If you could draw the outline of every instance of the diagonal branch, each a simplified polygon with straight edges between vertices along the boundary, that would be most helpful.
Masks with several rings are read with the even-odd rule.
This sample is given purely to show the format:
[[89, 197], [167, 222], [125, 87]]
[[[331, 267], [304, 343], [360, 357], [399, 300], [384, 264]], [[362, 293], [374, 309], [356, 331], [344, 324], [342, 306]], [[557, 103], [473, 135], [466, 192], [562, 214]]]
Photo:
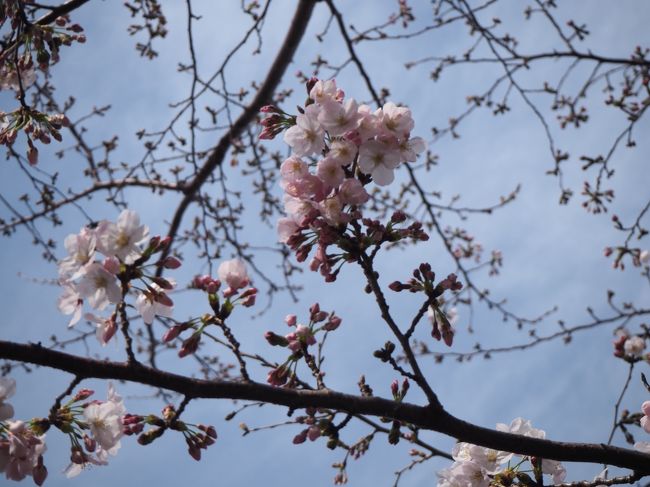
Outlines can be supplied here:
[[[284, 41], [265, 79], [252, 102], [247, 106], [225, 135], [221, 138], [203, 166], [199, 170], [193, 180], [189, 182], [184, 191], [185, 195], [179, 204], [170, 225], [168, 236], [174, 239], [182, 222], [185, 213], [191, 202], [195, 200], [200, 189], [215, 169], [221, 165], [234, 140], [237, 139], [258, 114], [260, 108], [271, 101], [274, 92], [281, 80], [304, 34], [315, 4], [315, 0], [300, 0], [292, 21]], [[171, 246], [171, 244], [163, 257], [163, 261]], [[158, 274], [162, 273], [162, 268], [158, 268]]]

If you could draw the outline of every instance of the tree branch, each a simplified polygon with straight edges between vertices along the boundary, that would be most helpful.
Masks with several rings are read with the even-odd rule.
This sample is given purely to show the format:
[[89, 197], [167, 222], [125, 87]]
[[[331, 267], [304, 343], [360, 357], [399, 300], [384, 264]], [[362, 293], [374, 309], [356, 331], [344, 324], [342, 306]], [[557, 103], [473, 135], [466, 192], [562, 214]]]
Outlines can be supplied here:
[[325, 407], [350, 413], [392, 418], [453, 437], [463, 441], [495, 449], [526, 455], [555, 460], [606, 464], [631, 469], [640, 474], [650, 474], [650, 455], [635, 451], [602, 444], [566, 443], [521, 436], [492, 430], [468, 423], [453, 416], [445, 411], [381, 398], [356, 396], [327, 390], [299, 390], [274, 387], [258, 383], [245, 383], [225, 381], [208, 381], [186, 377], [137, 364], [120, 363], [90, 359], [48, 349], [39, 344], [27, 345], [0, 340], [0, 358], [45, 366], [68, 372], [82, 378], [125, 380], [181, 393], [189, 398], [215, 398], [260, 401], [297, 409], [309, 407]]
[[[234, 139], [238, 138], [259, 112], [260, 108], [271, 101], [274, 92], [281, 80], [304, 34], [315, 4], [315, 0], [300, 0], [292, 21], [284, 41], [263, 83], [252, 101], [217, 144], [204, 165], [200, 168], [193, 180], [186, 187], [184, 197], [179, 204], [174, 215], [167, 235], [174, 239], [182, 222], [183, 216], [189, 205], [196, 197], [197, 193], [215, 168], [221, 165]], [[166, 256], [169, 250], [165, 251], [161, 260]], [[162, 268], [158, 268], [158, 274], [162, 273]]]

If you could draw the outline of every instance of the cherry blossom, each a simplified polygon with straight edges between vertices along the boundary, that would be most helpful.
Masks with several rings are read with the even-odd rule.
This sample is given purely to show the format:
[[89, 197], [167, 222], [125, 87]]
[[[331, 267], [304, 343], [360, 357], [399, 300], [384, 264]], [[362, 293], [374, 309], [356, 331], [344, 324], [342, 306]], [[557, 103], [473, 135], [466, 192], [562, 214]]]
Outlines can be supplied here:
[[7, 421], [7, 426], [6, 430], [7, 436], [6, 440], [0, 439], [0, 472], [4, 472], [7, 479], [18, 481], [22, 480], [28, 476], [32, 476], [35, 468], [43, 462], [39, 459], [45, 451], [45, 435], [38, 436], [33, 433], [26, 423], [22, 421]]
[[288, 145], [292, 147], [294, 154], [298, 156], [307, 156], [315, 153], [317, 154], [321, 153], [325, 146], [323, 138], [324, 136], [324, 131], [318, 120], [319, 108], [315, 105], [310, 105], [305, 109], [303, 114], [296, 115], [296, 124], [288, 129], [285, 133], [284, 140]]
[[114, 314], [107, 318], [103, 318], [87, 312], [84, 316], [85, 319], [96, 324], [96, 335], [97, 339], [102, 346], [104, 346], [110, 341], [117, 331], [117, 325]]
[[167, 300], [161, 299], [162, 295], [166, 296], [166, 295], [161, 287], [155, 283], [151, 283], [149, 289], [139, 294], [136, 300], [135, 306], [138, 312], [142, 317], [144, 322], [147, 324], [151, 324], [156, 316], [171, 317], [173, 312], [173, 306], [169, 305]]
[[640, 424], [643, 429], [648, 433], [650, 433], [650, 401], [646, 401], [642, 404], [641, 408], [644, 415], [643, 416], [640, 420]]
[[640, 357], [645, 349], [646, 348], [645, 339], [639, 336], [631, 336], [626, 339], [623, 345], [624, 350], [626, 355], [634, 357]]
[[7, 377], [0, 377], [0, 421], [4, 421], [11, 418], [14, 414], [14, 410], [11, 404], [4, 402], [8, 399], [14, 395], [16, 388], [16, 384], [14, 379]]
[[391, 183], [394, 179], [394, 169], [400, 164], [400, 155], [396, 148], [379, 141], [372, 140], [363, 144], [359, 150], [359, 167], [364, 174], [371, 175], [375, 183], [381, 186], [385, 186]]
[[81, 317], [83, 304], [83, 300], [80, 295], [72, 284], [68, 282], [62, 283], [63, 288], [63, 292], [58, 300], [57, 307], [64, 315], [72, 315], [67, 327], [71, 327], [79, 321]]
[[237, 290], [246, 287], [250, 282], [244, 262], [239, 259], [232, 259], [221, 263], [217, 272], [220, 280], [224, 282], [229, 286], [231, 290]]
[[75, 279], [81, 275], [85, 266], [89, 263], [93, 261], [94, 257], [96, 244], [94, 232], [88, 228], [84, 227], [79, 234], [72, 234], [67, 236], [64, 241], [65, 247], [69, 254], [69, 256], [59, 262], [59, 274], [61, 278], [70, 279]]
[[140, 225], [140, 219], [136, 212], [129, 210], [123, 210], [119, 216], [116, 223], [104, 221], [97, 227], [97, 247], [105, 256], [116, 256], [128, 264], [133, 263], [141, 254], [141, 250], [139, 246], [148, 236], [148, 228], [144, 225]]
[[335, 80], [317, 80], [312, 88], [309, 93], [310, 98], [314, 100], [317, 104], [322, 104], [328, 101], [335, 101], [337, 94], [337, 88]]
[[121, 298], [121, 294], [120, 287], [117, 282], [114, 275], [105, 270], [101, 264], [97, 263], [93, 263], [86, 267], [86, 270], [76, 288], [82, 298], [87, 298], [90, 305], [96, 309], [103, 310], [109, 303], [118, 303]]
[[107, 401], [100, 403], [95, 402], [91, 403], [84, 408], [83, 415], [93, 436], [93, 438], [101, 448], [112, 455], [116, 455], [120, 447], [120, 439], [123, 435], [121, 418], [126, 412], [122, 399], [116, 392], [112, 383], [109, 383]]

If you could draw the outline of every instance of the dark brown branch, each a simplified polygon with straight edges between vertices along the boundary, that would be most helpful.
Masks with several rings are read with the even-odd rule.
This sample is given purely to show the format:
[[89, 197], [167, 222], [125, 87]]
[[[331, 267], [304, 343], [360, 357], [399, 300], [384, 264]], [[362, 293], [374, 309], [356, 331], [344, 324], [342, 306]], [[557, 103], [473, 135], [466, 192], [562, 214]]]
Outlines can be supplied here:
[[[205, 163], [185, 189], [185, 196], [179, 204], [171, 222], [168, 234], [173, 239], [178, 231], [185, 213], [189, 205], [196, 197], [201, 187], [216, 168], [221, 165], [234, 139], [238, 138], [257, 115], [260, 108], [271, 101], [274, 92], [281, 80], [304, 34], [315, 4], [315, 0], [300, 0], [292, 21], [284, 41], [264, 81], [253, 100], [246, 108], [224, 136], [220, 140]], [[158, 273], [162, 273], [162, 268], [158, 268]]]
[[181, 183], [173, 183], [157, 180], [143, 180], [135, 178], [126, 178], [126, 179], [97, 182], [90, 187], [80, 192], [55, 202], [48, 203], [47, 207], [42, 210], [17, 219], [0, 227], [0, 232], [5, 232], [11, 230], [19, 225], [27, 224], [56, 210], [101, 190], [120, 189], [130, 186], [149, 188], [153, 190], [165, 190], [182, 191], [183, 187]]
[[177, 392], [189, 398], [215, 398], [260, 401], [298, 409], [309, 407], [323, 407], [343, 411], [354, 415], [361, 414], [392, 418], [410, 423], [421, 428], [439, 432], [464, 441], [495, 449], [560, 461], [586, 462], [605, 464], [631, 469], [640, 474], [650, 475], [650, 455], [635, 451], [602, 444], [566, 443], [528, 437], [495, 431], [465, 422], [440, 409], [419, 406], [381, 398], [356, 396], [327, 390], [297, 390], [274, 387], [263, 384], [222, 381], [208, 381], [186, 377], [150, 368], [143, 365], [94, 360], [48, 349], [38, 344], [27, 345], [4, 341], [0, 341], [0, 358], [45, 366], [67, 372], [82, 378], [125, 380]]

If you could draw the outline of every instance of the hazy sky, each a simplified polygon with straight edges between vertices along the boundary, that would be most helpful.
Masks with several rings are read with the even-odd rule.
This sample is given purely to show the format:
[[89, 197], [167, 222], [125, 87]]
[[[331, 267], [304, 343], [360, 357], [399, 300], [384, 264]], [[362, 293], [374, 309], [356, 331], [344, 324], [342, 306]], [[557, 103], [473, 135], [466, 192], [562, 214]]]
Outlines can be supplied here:
[[[537, 329], [539, 336], [557, 331], [556, 319], [575, 325], [588, 322], [587, 305], [606, 316], [606, 289], [613, 289], [624, 299], [649, 307], [650, 295], [637, 270], [615, 271], [602, 255], [603, 247], [620, 242], [607, 216], [587, 214], [578, 194], [568, 206], [559, 206], [557, 181], [544, 173], [553, 166], [542, 126], [516, 95], [509, 113], [496, 119], [487, 111], [479, 111], [460, 128], [460, 139], [444, 138], [429, 147], [441, 157], [425, 186], [442, 192], [444, 201], [459, 193], [467, 206], [491, 205], [521, 183], [523, 192], [514, 204], [489, 216], [478, 215], [463, 223], [451, 215], [443, 220], [446, 225], [466, 227], [487, 250], [501, 249], [505, 265], [499, 277], [478, 279], [481, 286], [489, 286], [495, 299], [507, 298], [510, 309], [524, 316], [536, 316], [557, 304], [559, 311]], [[576, 336], [568, 347], [558, 340], [532, 349], [459, 364], [451, 360], [439, 365], [424, 357], [422, 367], [450, 413], [489, 428], [522, 415], [556, 441], [605, 442], [612, 424], [613, 407], [627, 374], [627, 364], [612, 357], [612, 328], [601, 328]], [[286, 420], [286, 410], [277, 407], [254, 408], [228, 423], [222, 419], [234, 406], [226, 401], [197, 401], [188, 407], [184, 420], [214, 424], [220, 436], [199, 464], [190, 458], [181, 435], [168, 434], [149, 447], [140, 447], [133, 438], [123, 438], [120, 453], [108, 467], [92, 468], [69, 481], [60, 472], [68, 465], [68, 440], [54, 428], [48, 435], [46, 461], [50, 474], [46, 485], [129, 485], [146, 482], [163, 487], [186, 483], [197, 485], [331, 485], [336, 471], [330, 465], [344, 458], [343, 452], [327, 450], [323, 441], [295, 446], [290, 441], [301, 429], [295, 425], [242, 437], [238, 425], [242, 421], [253, 427]], [[120, 2], [91, 2], [73, 15], [86, 28], [88, 43], [65, 50], [53, 73], [60, 100], [72, 94], [78, 100], [73, 116], [85, 115], [92, 106], [112, 105], [109, 115], [87, 122], [95, 142], [120, 134], [116, 161], [134, 162], [142, 156], [141, 144], [134, 135], [139, 128], [161, 129], [173, 113], [168, 106], [189, 94], [189, 76], [177, 72], [177, 62], [187, 62], [185, 2], [162, 2], [169, 21], [169, 37], [159, 42], [160, 56], [152, 62], [140, 59], [126, 30], [130, 17]], [[298, 305], [281, 296], [263, 317], [235, 316], [232, 326], [249, 349], [268, 350], [262, 337], [266, 330], [287, 333], [282, 318], [289, 312], [304, 318], [313, 301], [343, 317], [343, 326], [328, 338], [326, 368], [329, 387], [354, 394], [359, 376], [364, 373], [377, 395], [387, 397], [394, 374], [371, 356], [389, 338], [371, 298], [364, 294], [361, 273], [350, 265], [334, 285], [326, 285], [318, 275], [307, 272], [299, 279], [305, 287]], [[437, 84], [428, 79], [432, 64], [404, 70], [404, 63], [432, 55], [458, 54], [472, 43], [461, 25], [402, 43], [364, 43], [358, 50], [377, 86], [390, 89], [390, 99], [411, 106], [416, 125], [414, 133], [431, 141], [430, 126], [440, 126], [467, 107], [465, 96], [483, 91], [499, 71], [494, 67], [451, 68]], [[44, 263], [24, 229], [2, 241], [0, 299], [4, 312], [1, 338], [23, 342], [45, 340], [52, 334], [65, 338], [67, 318], [56, 312], [57, 287], [33, 281], [56, 278], [56, 265]], [[636, 0], [618, 2], [615, 10], [605, 0], [589, 2], [562, 2], [560, 18], [585, 21], [593, 34], [584, 49], [627, 58], [636, 44], [648, 45], [649, 3]], [[196, 1], [193, 12], [201, 17], [194, 36], [200, 74], [208, 78], [249, 25], [237, 2]], [[615, 155], [616, 175], [611, 184], [618, 196], [616, 213], [629, 219], [648, 200], [648, 169], [648, 120], [638, 125], [635, 150], [621, 148]], [[588, 95], [592, 118], [586, 128], [559, 130], [546, 100], [538, 97], [561, 148], [574, 154], [604, 152], [625, 122], [614, 109], [604, 107], [600, 87]], [[255, 42], [247, 45], [227, 73], [231, 91], [262, 79], [287, 29], [294, 2], [277, 0], [270, 6], [261, 56], [251, 57]], [[317, 51], [335, 65], [348, 59], [334, 24], [321, 44], [314, 40], [329, 20], [324, 2], [318, 5], [302, 44], [282, 83], [297, 93], [284, 107], [288, 112], [303, 101], [303, 88], [292, 74], [299, 70], [309, 74]], [[475, 333], [468, 334], [469, 313], [461, 307], [454, 350], [469, 351], [477, 341], [486, 347], [528, 342], [528, 334], [478, 305], [472, 323]], [[378, 438], [363, 459], [348, 463], [349, 486], [393, 485], [393, 472], [409, 463], [408, 446], [390, 447], [384, 438]], [[39, 368], [31, 374], [15, 373], [19, 388], [12, 401], [20, 418], [46, 415], [53, 397], [67, 387], [70, 377]], [[434, 237], [427, 243], [379, 258], [383, 283], [405, 278], [421, 261], [430, 261], [439, 276], [454, 270], [439, 240]], [[524, 2], [503, 0], [489, 16], [501, 15], [505, 31], [518, 37], [522, 53], [556, 45], [556, 39], [543, 22], [523, 22]], [[155, 234], [164, 233], [177, 197], [154, 198], [146, 191], [131, 191], [130, 205]], [[360, 29], [384, 21], [396, 2], [383, 0], [342, 6], [348, 23]], [[130, 413], [158, 413], [163, 404], [147, 397], [153, 392], [145, 388], [118, 384]], [[48, 172], [62, 171], [67, 185], [79, 185], [81, 161], [71, 153], [62, 160], [44, 156], [39, 165]], [[401, 485], [432, 485], [448, 462], [433, 459], [404, 476]], [[3, 164], [0, 186], [4, 197], [12, 198], [24, 191], [25, 179], [10, 159]], [[336, 76], [346, 95], [362, 100], [371, 99], [353, 65]], [[242, 233], [255, 246], [275, 243], [275, 228], [260, 227], [251, 214]], [[86, 223], [75, 209], [63, 211], [64, 226], [53, 229], [43, 224], [41, 231], [60, 240]], [[186, 293], [177, 297], [176, 319], [208, 311], [202, 297]], [[565, 65], [551, 60], [521, 79], [528, 86], [540, 86], [540, 79], [557, 79]], [[636, 411], [646, 397], [637, 374], [648, 366], [640, 363], [623, 406]], [[98, 196], [86, 205], [92, 219], [115, 219], [118, 213]], [[388, 296], [396, 316], [410, 317], [415, 302], [407, 295]], [[600, 471], [599, 465], [566, 465], [570, 479], [590, 479]], [[575, 157], [567, 166], [566, 182], [579, 194], [584, 176]], [[201, 269], [188, 252], [188, 259], [176, 275], [181, 285]], [[94, 342], [90, 353], [122, 359], [119, 345], [102, 349]], [[164, 366], [173, 371], [192, 371], [170, 352]], [[454, 440], [430, 433], [426, 439], [450, 451]], [[353, 425], [344, 437], [350, 444], [368, 431]], [[218, 136], [209, 131], [199, 137], [200, 148], [215, 143]], [[105, 396], [106, 383], [87, 381], [83, 386], [96, 388], [98, 399]], [[9, 110], [16, 104], [7, 93], [0, 93], [0, 109]], [[234, 187], [246, 187], [235, 169], [228, 174]], [[428, 5], [417, 11], [426, 22]], [[634, 332], [640, 323], [632, 320], [628, 328]], [[422, 401], [414, 390], [408, 400]], [[580, 79], [580, 67], [569, 85]], [[273, 261], [260, 264], [272, 269]], [[82, 346], [70, 350], [85, 353]]]

